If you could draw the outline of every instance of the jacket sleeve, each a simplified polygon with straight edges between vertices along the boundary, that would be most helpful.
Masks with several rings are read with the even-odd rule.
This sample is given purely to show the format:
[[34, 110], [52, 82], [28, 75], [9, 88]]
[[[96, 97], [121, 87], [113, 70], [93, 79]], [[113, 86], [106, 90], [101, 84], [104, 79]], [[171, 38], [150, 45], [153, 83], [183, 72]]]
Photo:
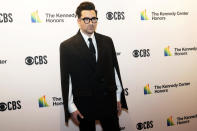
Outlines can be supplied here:
[[122, 88], [121, 96], [121, 100], [122, 108], [124, 108], [128, 110], [127, 103], [126, 102], [124, 90], [121, 78], [119, 66], [117, 58], [115, 48], [112, 40], [110, 37], [110, 40], [112, 44], [112, 48], [113, 62], [115, 68], [117, 72], [118, 77], [120, 81]]
[[62, 94], [64, 106], [65, 118], [65, 122], [68, 123], [68, 118], [69, 120], [70, 115], [68, 111], [68, 102], [69, 86], [69, 79], [68, 64], [68, 57], [65, 47], [62, 45], [64, 45], [63, 42], [60, 46], [60, 68], [61, 80], [61, 84]]

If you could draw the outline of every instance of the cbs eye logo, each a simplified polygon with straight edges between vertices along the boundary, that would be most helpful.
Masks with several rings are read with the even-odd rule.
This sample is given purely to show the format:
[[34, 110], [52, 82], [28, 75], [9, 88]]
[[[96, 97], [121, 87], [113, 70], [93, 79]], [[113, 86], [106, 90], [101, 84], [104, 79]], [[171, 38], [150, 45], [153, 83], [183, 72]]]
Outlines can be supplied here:
[[150, 55], [150, 49], [142, 49], [138, 50], [134, 50], [132, 53], [135, 58], [140, 57], [149, 57]]
[[0, 103], [0, 111], [5, 111], [7, 109], [7, 105], [4, 103]]
[[106, 18], [109, 20], [113, 20], [111, 19], [118, 20], [124, 20], [125, 19], [124, 12], [108, 12], [106, 14]]
[[46, 54], [45, 56], [35, 56], [33, 57], [29, 56], [25, 58], [25, 63], [28, 65], [34, 65], [32, 64], [38, 65], [47, 64], [48, 63]]
[[133, 53], [134, 58], [135, 57], [139, 57], [139, 51], [138, 50], [134, 50]]
[[27, 57], [25, 60], [25, 62], [27, 65], [31, 65], [35, 62], [34, 61], [33, 57], [29, 57], [31, 56]]
[[146, 129], [153, 128], [153, 121], [148, 121], [141, 123], [141, 122], [136, 125], [136, 128], [139, 130]]

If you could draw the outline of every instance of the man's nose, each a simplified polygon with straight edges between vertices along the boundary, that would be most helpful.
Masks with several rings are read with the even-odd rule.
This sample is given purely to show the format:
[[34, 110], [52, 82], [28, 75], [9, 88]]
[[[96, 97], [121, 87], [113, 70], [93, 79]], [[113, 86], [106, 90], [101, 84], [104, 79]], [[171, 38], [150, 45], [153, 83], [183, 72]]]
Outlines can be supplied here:
[[89, 24], [93, 24], [92, 20], [90, 20]]

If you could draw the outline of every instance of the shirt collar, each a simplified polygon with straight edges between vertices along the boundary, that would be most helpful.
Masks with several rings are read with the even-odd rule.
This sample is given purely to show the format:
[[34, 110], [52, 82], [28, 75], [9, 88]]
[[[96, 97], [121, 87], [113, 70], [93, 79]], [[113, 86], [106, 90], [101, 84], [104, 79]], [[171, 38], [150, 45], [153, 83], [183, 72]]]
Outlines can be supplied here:
[[95, 37], [94, 36], [94, 32], [90, 37], [84, 33], [80, 30], [80, 34], [81, 32], [83, 39], [84, 37], [85, 42], [88, 43], [88, 38], [90, 38], [94, 39]]

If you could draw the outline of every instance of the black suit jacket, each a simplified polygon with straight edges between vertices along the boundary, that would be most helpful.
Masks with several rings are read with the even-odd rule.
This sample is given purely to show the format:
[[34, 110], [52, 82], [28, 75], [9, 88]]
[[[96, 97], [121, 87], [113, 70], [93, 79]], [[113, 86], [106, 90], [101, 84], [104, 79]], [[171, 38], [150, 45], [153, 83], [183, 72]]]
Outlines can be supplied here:
[[[114, 46], [111, 38], [97, 33], [95, 31], [95, 36], [97, 44], [98, 54], [98, 58], [97, 62], [93, 59], [92, 55], [83, 38], [79, 30], [78, 33], [72, 37], [65, 41], [61, 43], [60, 48], [60, 59], [61, 79], [62, 93], [64, 105], [65, 115], [65, 121], [68, 122], [69, 115], [68, 108], [69, 79], [70, 74], [72, 85], [73, 101], [79, 110], [84, 116], [88, 118], [99, 119], [99, 117], [104, 117], [108, 115], [115, 115], [112, 113], [116, 113], [117, 108], [116, 91], [117, 88], [115, 81], [115, 77], [114, 66], [116, 70], [121, 83], [122, 85], [118, 63]], [[122, 90], [121, 97], [121, 103], [123, 108], [128, 109], [127, 106], [124, 93], [124, 90]]]

